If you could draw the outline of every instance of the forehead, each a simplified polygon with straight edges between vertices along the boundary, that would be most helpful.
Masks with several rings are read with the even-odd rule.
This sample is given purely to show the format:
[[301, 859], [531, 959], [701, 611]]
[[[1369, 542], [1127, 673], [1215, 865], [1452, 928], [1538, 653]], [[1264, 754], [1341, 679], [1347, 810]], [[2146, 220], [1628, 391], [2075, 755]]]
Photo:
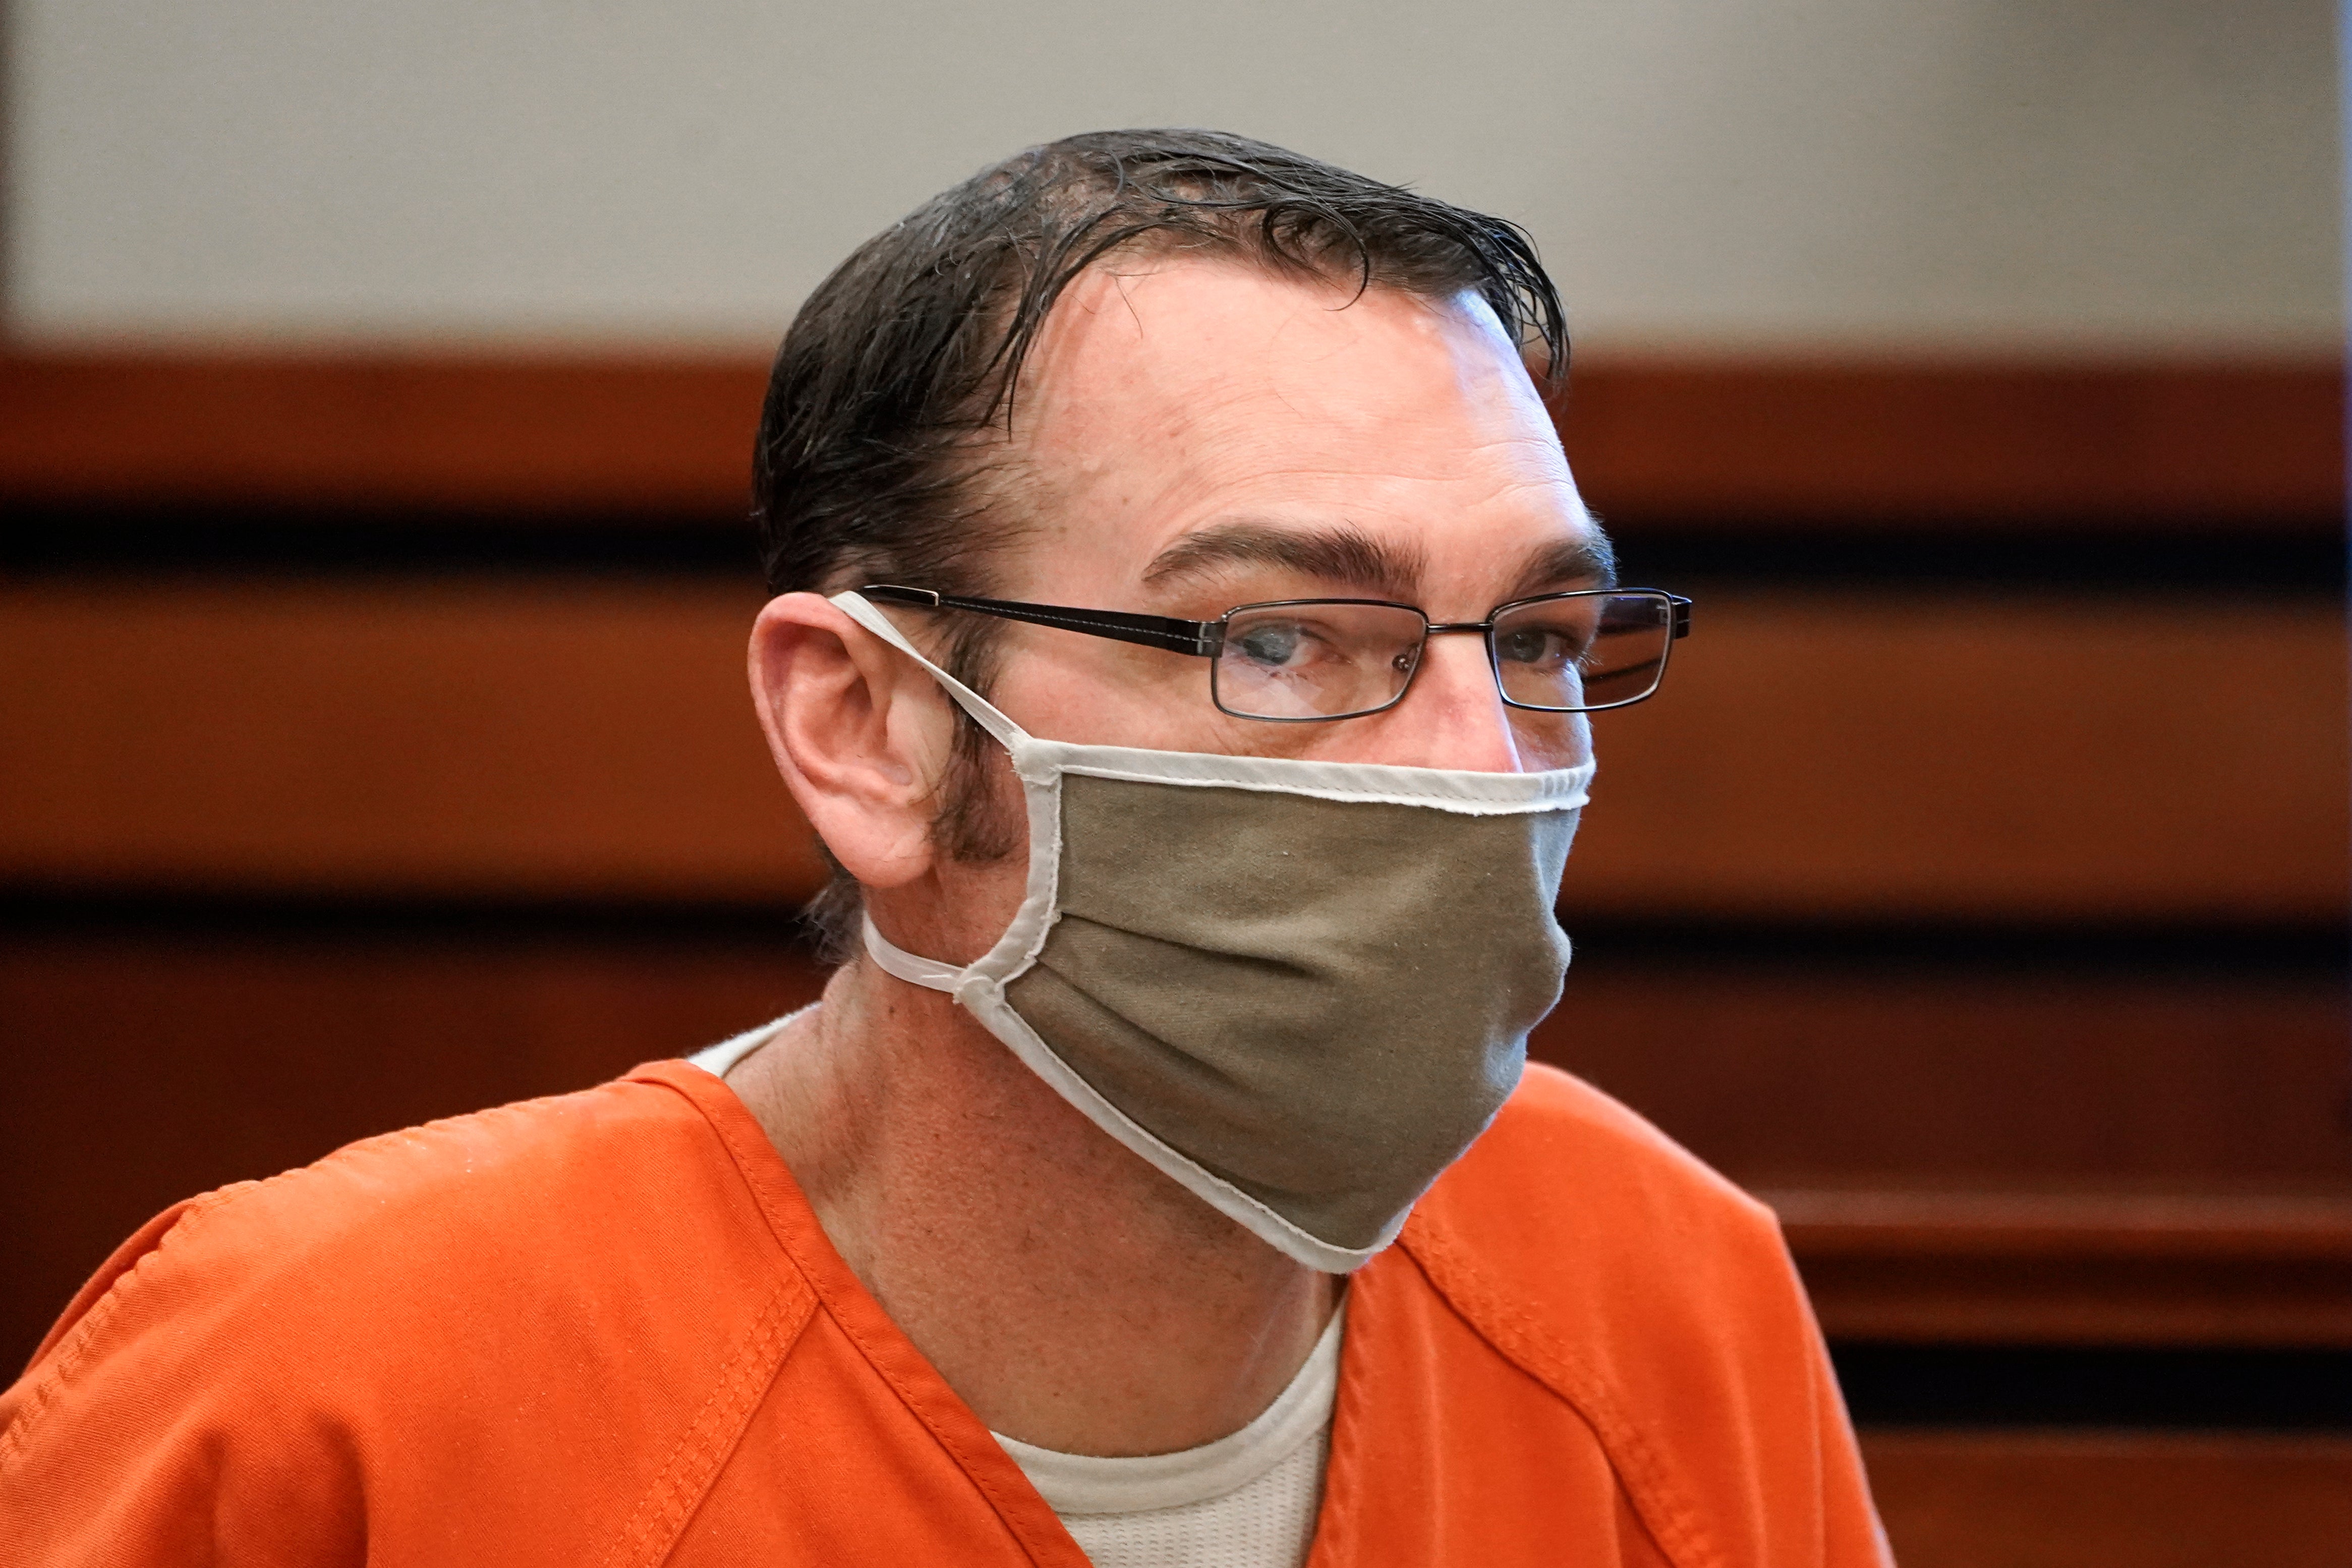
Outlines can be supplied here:
[[1188, 257], [1117, 262], [1084, 275], [1055, 307], [1025, 369], [1015, 417], [1022, 467], [1039, 490], [1038, 529], [1059, 550], [1147, 557], [1187, 531], [1232, 514], [1411, 532], [1425, 551], [1441, 554], [1454, 533], [1484, 538], [1516, 531], [1530, 540], [1590, 528], [1546, 409], [1491, 311], [1474, 294], [1435, 301], [1389, 289], [1276, 276], [1244, 261]]

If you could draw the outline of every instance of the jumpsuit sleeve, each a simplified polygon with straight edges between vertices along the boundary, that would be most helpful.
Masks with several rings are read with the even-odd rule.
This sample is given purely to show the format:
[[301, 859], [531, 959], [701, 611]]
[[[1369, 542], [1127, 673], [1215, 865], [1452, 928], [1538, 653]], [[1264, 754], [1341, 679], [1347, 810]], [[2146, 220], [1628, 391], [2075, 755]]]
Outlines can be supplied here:
[[349, 1435], [332, 1410], [339, 1346], [300, 1341], [276, 1331], [270, 1299], [287, 1264], [252, 1256], [207, 1234], [211, 1214], [240, 1196], [236, 1186], [167, 1209], [121, 1247], [68, 1306], [20, 1379], [0, 1396], [0, 1561], [66, 1568], [221, 1564], [317, 1568], [365, 1561], [362, 1491]]

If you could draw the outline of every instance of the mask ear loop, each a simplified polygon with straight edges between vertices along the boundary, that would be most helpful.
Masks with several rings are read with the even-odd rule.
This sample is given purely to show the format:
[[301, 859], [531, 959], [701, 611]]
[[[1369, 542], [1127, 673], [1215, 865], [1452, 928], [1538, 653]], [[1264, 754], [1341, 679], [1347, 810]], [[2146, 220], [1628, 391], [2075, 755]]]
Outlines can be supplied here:
[[1055, 904], [1061, 847], [1058, 773], [1049, 769], [1045, 777], [1033, 779], [1022, 763], [1038, 744], [1019, 725], [927, 658], [877, 606], [852, 590], [830, 597], [829, 601], [867, 630], [917, 662], [1011, 755], [1024, 789], [1031, 842], [1029, 877], [1023, 905], [1002, 938], [981, 958], [962, 968], [904, 950], [881, 934], [869, 915], [863, 919], [863, 946], [879, 967], [903, 981], [950, 994], [969, 1009], [977, 1001], [1000, 997], [1003, 987], [1033, 964], [1058, 915]]
[[866, 629], [908, 655], [928, 671], [962, 708], [1009, 751], [1017, 754], [1032, 737], [1013, 720], [926, 657], [875, 605], [853, 590], [831, 596], [829, 601]]
[[863, 943], [869, 956], [886, 972], [909, 983], [954, 995], [958, 992], [966, 972], [955, 967], [908, 952], [881, 935], [869, 915], [862, 917]]

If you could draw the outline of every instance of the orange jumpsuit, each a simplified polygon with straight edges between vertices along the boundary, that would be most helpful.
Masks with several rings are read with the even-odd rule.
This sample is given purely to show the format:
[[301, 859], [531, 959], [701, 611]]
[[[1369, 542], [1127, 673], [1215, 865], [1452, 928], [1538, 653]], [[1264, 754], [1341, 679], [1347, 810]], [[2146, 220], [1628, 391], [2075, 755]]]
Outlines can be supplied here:
[[[751, 1115], [719, 1079], [674, 1061], [583, 1092], [510, 1106], [358, 1143], [308, 1168], [183, 1202], [132, 1236], [76, 1298], [0, 1406], [0, 1563], [494, 1565], [948, 1563], [1084, 1568], [1085, 1558], [1013, 1462], [846, 1270]], [[1536, 1066], [1491, 1129], [1421, 1203], [1399, 1243], [1354, 1276], [1325, 1491], [1310, 1564], [1879, 1564], [1885, 1559], [1848, 1426], [1805, 1301], [1771, 1218], [1620, 1106], [1569, 1076]]]

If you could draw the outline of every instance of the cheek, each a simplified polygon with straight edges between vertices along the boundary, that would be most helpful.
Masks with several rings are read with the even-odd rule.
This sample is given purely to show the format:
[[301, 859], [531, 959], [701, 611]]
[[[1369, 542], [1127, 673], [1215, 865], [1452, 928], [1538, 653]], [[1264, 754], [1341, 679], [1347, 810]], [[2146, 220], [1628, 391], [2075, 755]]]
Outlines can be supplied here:
[[1220, 750], [1215, 729], [1220, 717], [1211, 700], [1207, 661], [1099, 640], [1051, 633], [1067, 641], [1038, 643], [1014, 665], [1008, 664], [991, 696], [1018, 724], [1038, 737], [1075, 743], [1173, 750]]
[[1580, 714], [1551, 716], [1513, 710], [1510, 716], [1517, 747], [1525, 771], [1546, 771], [1579, 767], [1594, 758], [1590, 716]]

